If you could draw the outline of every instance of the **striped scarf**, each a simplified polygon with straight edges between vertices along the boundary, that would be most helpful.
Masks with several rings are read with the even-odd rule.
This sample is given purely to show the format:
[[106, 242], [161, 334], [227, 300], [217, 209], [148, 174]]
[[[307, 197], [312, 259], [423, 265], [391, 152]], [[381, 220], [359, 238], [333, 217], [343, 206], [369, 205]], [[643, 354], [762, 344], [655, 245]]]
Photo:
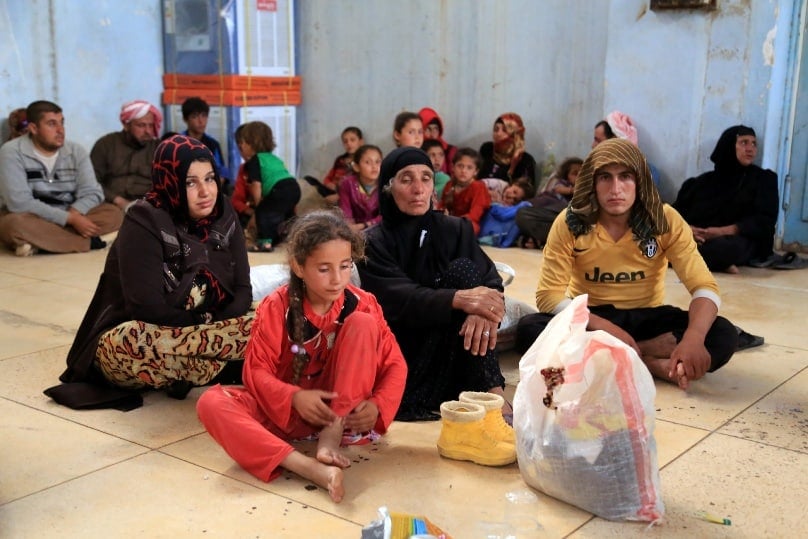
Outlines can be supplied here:
[[628, 223], [641, 250], [644, 242], [669, 231], [669, 225], [664, 217], [662, 200], [653, 182], [649, 168], [645, 158], [637, 146], [626, 140], [615, 138], [602, 142], [593, 149], [584, 161], [575, 185], [573, 196], [566, 217], [566, 223], [575, 237], [589, 233], [598, 219], [599, 207], [594, 182], [595, 172], [606, 165], [617, 164], [626, 166], [636, 173], [636, 200], [632, 208]]
[[494, 143], [494, 159], [498, 164], [509, 166], [508, 176], [511, 178], [525, 151], [525, 143], [524, 138], [525, 128], [521, 117], [515, 113], [509, 112], [502, 115], [496, 119], [495, 123], [502, 123], [508, 136], [506, 139]]

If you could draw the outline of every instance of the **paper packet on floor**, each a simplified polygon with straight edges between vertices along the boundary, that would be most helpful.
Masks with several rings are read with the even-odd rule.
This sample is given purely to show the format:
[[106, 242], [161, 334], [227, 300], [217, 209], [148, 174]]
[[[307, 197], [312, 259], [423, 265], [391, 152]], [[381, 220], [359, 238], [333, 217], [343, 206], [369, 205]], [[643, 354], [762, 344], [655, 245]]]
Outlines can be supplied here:
[[426, 518], [402, 513], [391, 512], [384, 506], [378, 509], [379, 518], [362, 529], [361, 539], [451, 539], [451, 536], [441, 530]]

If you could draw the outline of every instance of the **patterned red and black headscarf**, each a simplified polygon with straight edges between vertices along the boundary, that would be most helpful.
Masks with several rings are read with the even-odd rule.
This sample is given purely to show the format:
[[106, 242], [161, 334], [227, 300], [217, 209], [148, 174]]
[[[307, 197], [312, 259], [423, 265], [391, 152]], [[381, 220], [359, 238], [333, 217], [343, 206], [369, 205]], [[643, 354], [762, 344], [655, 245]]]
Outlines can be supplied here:
[[210, 162], [216, 175], [217, 186], [220, 180], [211, 151], [203, 143], [183, 135], [173, 135], [160, 143], [155, 152], [152, 167], [152, 189], [144, 196], [145, 200], [157, 208], [163, 209], [170, 214], [175, 222], [187, 225], [189, 232], [200, 238], [203, 242], [207, 240], [210, 226], [222, 215], [222, 199], [221, 188], [217, 194], [217, 201], [211, 214], [203, 219], [193, 220], [189, 215], [185, 182], [188, 170], [193, 161], [205, 161]]
[[[185, 181], [190, 164], [197, 160], [210, 162], [216, 176], [217, 186], [220, 180], [216, 169], [212, 153], [203, 143], [184, 135], [173, 135], [160, 143], [155, 152], [152, 165], [152, 188], [144, 197], [148, 203], [169, 213], [176, 224], [185, 227], [188, 233], [198, 237], [204, 244], [208, 240], [211, 227], [223, 213], [223, 197], [219, 188], [216, 203], [211, 214], [204, 218], [197, 220], [192, 219], [189, 214]], [[196, 277], [197, 284], [206, 284], [209, 291], [206, 302], [206, 310], [215, 310], [227, 300], [227, 294], [213, 274], [208, 269], [202, 268]]]

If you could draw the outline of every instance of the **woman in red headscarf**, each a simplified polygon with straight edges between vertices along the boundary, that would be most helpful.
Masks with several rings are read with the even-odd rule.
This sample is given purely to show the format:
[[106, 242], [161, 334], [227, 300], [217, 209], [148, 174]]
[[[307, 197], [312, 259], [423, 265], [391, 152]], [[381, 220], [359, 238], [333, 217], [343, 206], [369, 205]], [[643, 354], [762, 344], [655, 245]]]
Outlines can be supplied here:
[[495, 121], [493, 128], [492, 141], [484, 143], [480, 148], [480, 153], [482, 164], [478, 175], [479, 179], [494, 178], [505, 180], [510, 184], [521, 178], [526, 178], [535, 186], [535, 172], [536, 164], [535, 160], [525, 149], [524, 133], [525, 128], [521, 118], [518, 114], [510, 112], [501, 115]]
[[232, 206], [223, 197], [212, 153], [200, 142], [182, 135], [174, 135], [161, 143], [156, 150], [152, 167], [152, 189], [127, 211], [117, 238], [111, 248], [97, 289], [68, 354], [68, 368], [60, 378], [63, 382], [84, 382], [102, 388], [137, 390], [145, 388], [166, 388], [174, 398], [183, 398], [193, 386], [204, 385], [214, 380], [239, 381], [253, 315], [247, 313], [252, 299], [245, 240]]

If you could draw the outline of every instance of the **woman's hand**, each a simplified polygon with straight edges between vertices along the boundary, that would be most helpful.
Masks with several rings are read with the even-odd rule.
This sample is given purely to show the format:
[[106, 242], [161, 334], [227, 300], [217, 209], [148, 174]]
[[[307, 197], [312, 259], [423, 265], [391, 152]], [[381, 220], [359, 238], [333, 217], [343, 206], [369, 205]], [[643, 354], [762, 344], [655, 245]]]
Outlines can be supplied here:
[[737, 235], [740, 232], [736, 224], [719, 227], [709, 227], [703, 228], [692, 226], [690, 227], [693, 232], [695, 241], [699, 244], [702, 244], [707, 241], [723, 236]]
[[691, 231], [692, 229], [694, 239], [698, 245], [703, 244], [706, 240], [706, 229], [698, 227], [691, 226]]
[[462, 290], [457, 290], [454, 296], [452, 304], [452, 308], [460, 310], [470, 315], [476, 315], [484, 318], [496, 324], [500, 323], [504, 316], [505, 310], [504, 294], [497, 290], [483, 286], [479, 286], [472, 289]]
[[337, 397], [337, 393], [320, 390], [305, 390], [301, 389], [295, 393], [292, 398], [292, 406], [305, 421], [310, 424], [319, 427], [323, 427], [331, 424], [337, 417], [331, 409], [326, 401]]
[[488, 319], [477, 315], [470, 314], [465, 319], [458, 334], [464, 337], [464, 349], [469, 351], [474, 355], [485, 355], [488, 351], [495, 348], [497, 340], [497, 332], [498, 322], [495, 323]]
[[379, 410], [375, 403], [369, 400], [362, 400], [346, 417], [344, 423], [345, 428], [349, 429], [354, 433], [362, 433], [370, 431], [376, 424], [379, 414]]

